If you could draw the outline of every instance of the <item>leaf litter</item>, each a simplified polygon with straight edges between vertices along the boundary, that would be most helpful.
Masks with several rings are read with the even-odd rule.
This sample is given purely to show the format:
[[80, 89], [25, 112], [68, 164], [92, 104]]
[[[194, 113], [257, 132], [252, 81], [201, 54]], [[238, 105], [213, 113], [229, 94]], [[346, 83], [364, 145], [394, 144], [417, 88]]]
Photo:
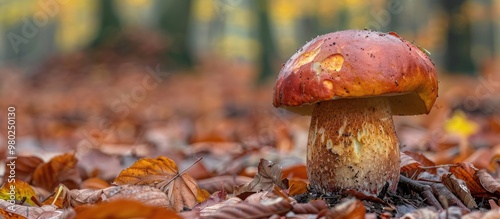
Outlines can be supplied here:
[[[35, 139], [18, 147], [16, 180], [24, 181], [35, 192], [19, 192], [13, 212], [9, 210], [10, 203], [2, 196], [0, 212], [4, 218], [104, 218], [121, 212], [123, 217], [164, 218], [232, 218], [236, 217], [293, 218], [446, 218], [498, 218], [500, 137], [500, 113], [497, 108], [487, 111], [469, 109], [461, 98], [482, 84], [469, 78], [465, 84], [460, 78], [443, 80], [440, 85], [445, 93], [441, 94], [432, 112], [427, 116], [401, 119], [396, 125], [402, 146], [401, 173], [403, 177], [395, 194], [387, 193], [380, 197], [369, 196], [353, 191], [323, 194], [309, 190], [304, 158], [309, 118], [296, 116], [272, 108], [270, 98], [272, 90], [269, 85], [253, 86], [252, 66], [229, 66], [217, 60], [201, 67], [196, 74], [178, 74], [160, 75], [162, 82], [154, 89], [148, 91], [144, 99], [127, 104], [115, 95], [130, 94], [148, 72], [143, 68], [153, 62], [134, 61], [127, 55], [117, 58], [113, 64], [103, 60], [91, 60], [87, 53], [56, 58], [33, 76], [20, 79], [15, 70], [2, 70], [3, 83], [18, 87], [23, 98], [14, 99], [10, 94], [0, 104], [4, 109], [6, 103], [16, 103], [19, 114], [20, 139]], [[479, 98], [479, 106], [499, 104], [492, 94]], [[30, 204], [31, 197], [37, 197], [42, 206]], [[199, 157], [204, 157], [192, 170], [188, 167]], [[124, 111], [116, 111], [118, 105]]]

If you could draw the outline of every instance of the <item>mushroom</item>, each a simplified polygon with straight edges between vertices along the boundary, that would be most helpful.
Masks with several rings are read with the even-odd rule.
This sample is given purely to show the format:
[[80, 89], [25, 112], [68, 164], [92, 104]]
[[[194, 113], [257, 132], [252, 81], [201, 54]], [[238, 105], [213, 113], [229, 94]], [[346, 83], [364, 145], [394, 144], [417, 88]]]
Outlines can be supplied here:
[[438, 84], [434, 64], [423, 50], [393, 33], [384, 33], [365, 30], [345, 30], [319, 36], [307, 43], [284, 64], [278, 76], [274, 89], [273, 105], [304, 115], [312, 115], [308, 138], [307, 155], [307, 170], [311, 188], [321, 192], [330, 192], [348, 189], [354, 189], [366, 194], [377, 195], [385, 186], [390, 191], [395, 191], [399, 180], [399, 145], [391, 115], [413, 115], [429, 113], [438, 95]]

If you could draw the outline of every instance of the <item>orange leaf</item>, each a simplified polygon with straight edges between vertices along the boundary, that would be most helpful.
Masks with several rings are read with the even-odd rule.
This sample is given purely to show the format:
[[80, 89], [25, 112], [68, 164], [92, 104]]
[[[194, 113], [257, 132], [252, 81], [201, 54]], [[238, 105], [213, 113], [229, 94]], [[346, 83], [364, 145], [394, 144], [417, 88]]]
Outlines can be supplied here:
[[70, 189], [78, 188], [81, 181], [77, 167], [77, 160], [74, 154], [67, 153], [53, 157], [49, 162], [38, 166], [33, 174], [33, 185], [40, 187], [48, 191], [52, 191], [61, 183], [65, 185]]
[[105, 219], [110, 218], [117, 219], [140, 218], [145, 218], [158, 219], [167, 218], [178, 219], [182, 218], [173, 211], [164, 208], [156, 207], [145, 205], [140, 202], [133, 200], [121, 199], [109, 202], [104, 202], [94, 206], [89, 207], [87, 206], [76, 207], [75, 210], [77, 213], [76, 219], [84, 219], [88, 218], [99, 219]]
[[[15, 161], [15, 178], [21, 180], [25, 182], [30, 183], [31, 179], [32, 179], [32, 175], [37, 166], [43, 163], [42, 159], [35, 156], [19, 156]], [[4, 174], [3, 180], [4, 182], [8, 180], [8, 178], [9, 174]], [[10, 161], [8, 161], [5, 168], [6, 170], [10, 170], [11, 166], [8, 165]]]
[[[436, 163], [432, 161], [422, 154], [420, 153], [409, 151], [405, 151], [404, 154], [405, 154], [413, 158], [413, 159], [419, 163], [424, 167], [435, 166], [436, 164]], [[437, 174], [437, 170], [435, 169], [429, 169], [426, 171], [433, 174]]]
[[4, 217], [2, 218], [9, 219], [25, 219], [27, 218], [20, 215], [10, 212], [7, 211], [1, 208], [0, 209], [0, 215]]
[[307, 193], [307, 184], [304, 180], [295, 178], [293, 178], [288, 181], [289, 185], [289, 189], [288, 195], [292, 196], [305, 193], [306, 191]]
[[457, 178], [462, 180], [466, 182], [467, 186], [470, 191], [472, 195], [483, 195], [488, 192], [481, 186], [481, 185], [478, 178], [475, 175], [475, 174], [477, 170], [473, 165], [463, 162], [461, 162], [456, 164], [456, 166], [451, 166], [449, 171], [454, 174]]
[[285, 168], [282, 170], [283, 176], [283, 177], [290, 178], [299, 178], [307, 180], [308, 178], [306, 167], [304, 164], [299, 164], [301, 165], [296, 165]]
[[109, 183], [101, 179], [96, 177], [91, 177], [93, 178], [89, 178], [82, 182], [81, 187], [83, 189], [103, 189], [109, 187], [110, 185]]
[[364, 206], [361, 201], [357, 200], [358, 199], [351, 198], [335, 206], [331, 209], [325, 209], [318, 214], [318, 218], [325, 216], [327, 217], [325, 218], [344, 219], [363, 219], [365, 218], [366, 210]]
[[176, 163], [172, 160], [166, 157], [161, 156], [155, 159], [147, 158], [141, 159], [128, 168], [120, 172], [119, 176], [116, 177], [114, 184], [119, 185], [131, 184], [132, 185], [147, 185], [155, 187], [165, 192], [169, 198], [170, 206], [177, 211], [181, 211], [185, 207], [192, 208], [195, 204], [204, 200], [209, 197], [208, 192], [199, 188], [192, 177], [185, 173], [179, 173]]
[[422, 165], [410, 156], [404, 153], [401, 153], [400, 156], [400, 172], [404, 174], [408, 177], [413, 178], [414, 176], [418, 176], [418, 174], [422, 171], [421, 168]]
[[[490, 171], [494, 171], [497, 167], [500, 162], [499, 163], [500, 159], [500, 154], [497, 154], [495, 153], [491, 159], [490, 159], [489, 163], [488, 168]], [[496, 152], [496, 150], [494, 151]]]
[[7, 181], [7, 182], [3, 184], [2, 188], [0, 188], [0, 199], [2, 199], [8, 201], [14, 199], [15, 199], [15, 202], [19, 204], [24, 202], [32, 206], [36, 206], [39, 203], [37, 199], [37, 196], [32, 187], [28, 184], [18, 179], [13, 179], [13, 181]]

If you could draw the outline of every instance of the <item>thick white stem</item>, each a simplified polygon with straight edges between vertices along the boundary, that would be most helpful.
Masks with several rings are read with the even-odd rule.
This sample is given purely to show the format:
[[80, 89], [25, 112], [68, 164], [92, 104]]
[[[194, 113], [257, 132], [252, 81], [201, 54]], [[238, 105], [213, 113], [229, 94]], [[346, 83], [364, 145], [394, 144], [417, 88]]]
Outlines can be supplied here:
[[313, 112], [309, 135], [307, 154], [307, 166], [310, 184], [312, 188], [325, 192], [330, 192], [345, 189], [353, 189], [370, 194], [378, 194], [387, 182], [391, 191], [395, 191], [399, 177], [399, 145], [394, 128], [390, 106], [386, 98], [382, 97], [372, 98], [341, 99], [318, 103]]

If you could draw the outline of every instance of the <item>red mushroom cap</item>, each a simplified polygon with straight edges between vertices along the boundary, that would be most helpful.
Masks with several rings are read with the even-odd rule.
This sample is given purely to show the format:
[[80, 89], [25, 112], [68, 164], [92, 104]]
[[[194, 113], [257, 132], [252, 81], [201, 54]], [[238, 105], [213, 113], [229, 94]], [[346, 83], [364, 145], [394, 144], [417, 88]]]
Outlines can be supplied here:
[[393, 115], [412, 115], [428, 113], [432, 107], [438, 95], [438, 85], [436, 71], [434, 65], [426, 53], [416, 46], [393, 33], [386, 33], [364, 30], [345, 30], [319, 36], [307, 43], [286, 62], [280, 72], [274, 88], [274, 95], [273, 106], [280, 107], [302, 114], [311, 115], [314, 103], [342, 98], [354, 98], [380, 96], [388, 96]]

